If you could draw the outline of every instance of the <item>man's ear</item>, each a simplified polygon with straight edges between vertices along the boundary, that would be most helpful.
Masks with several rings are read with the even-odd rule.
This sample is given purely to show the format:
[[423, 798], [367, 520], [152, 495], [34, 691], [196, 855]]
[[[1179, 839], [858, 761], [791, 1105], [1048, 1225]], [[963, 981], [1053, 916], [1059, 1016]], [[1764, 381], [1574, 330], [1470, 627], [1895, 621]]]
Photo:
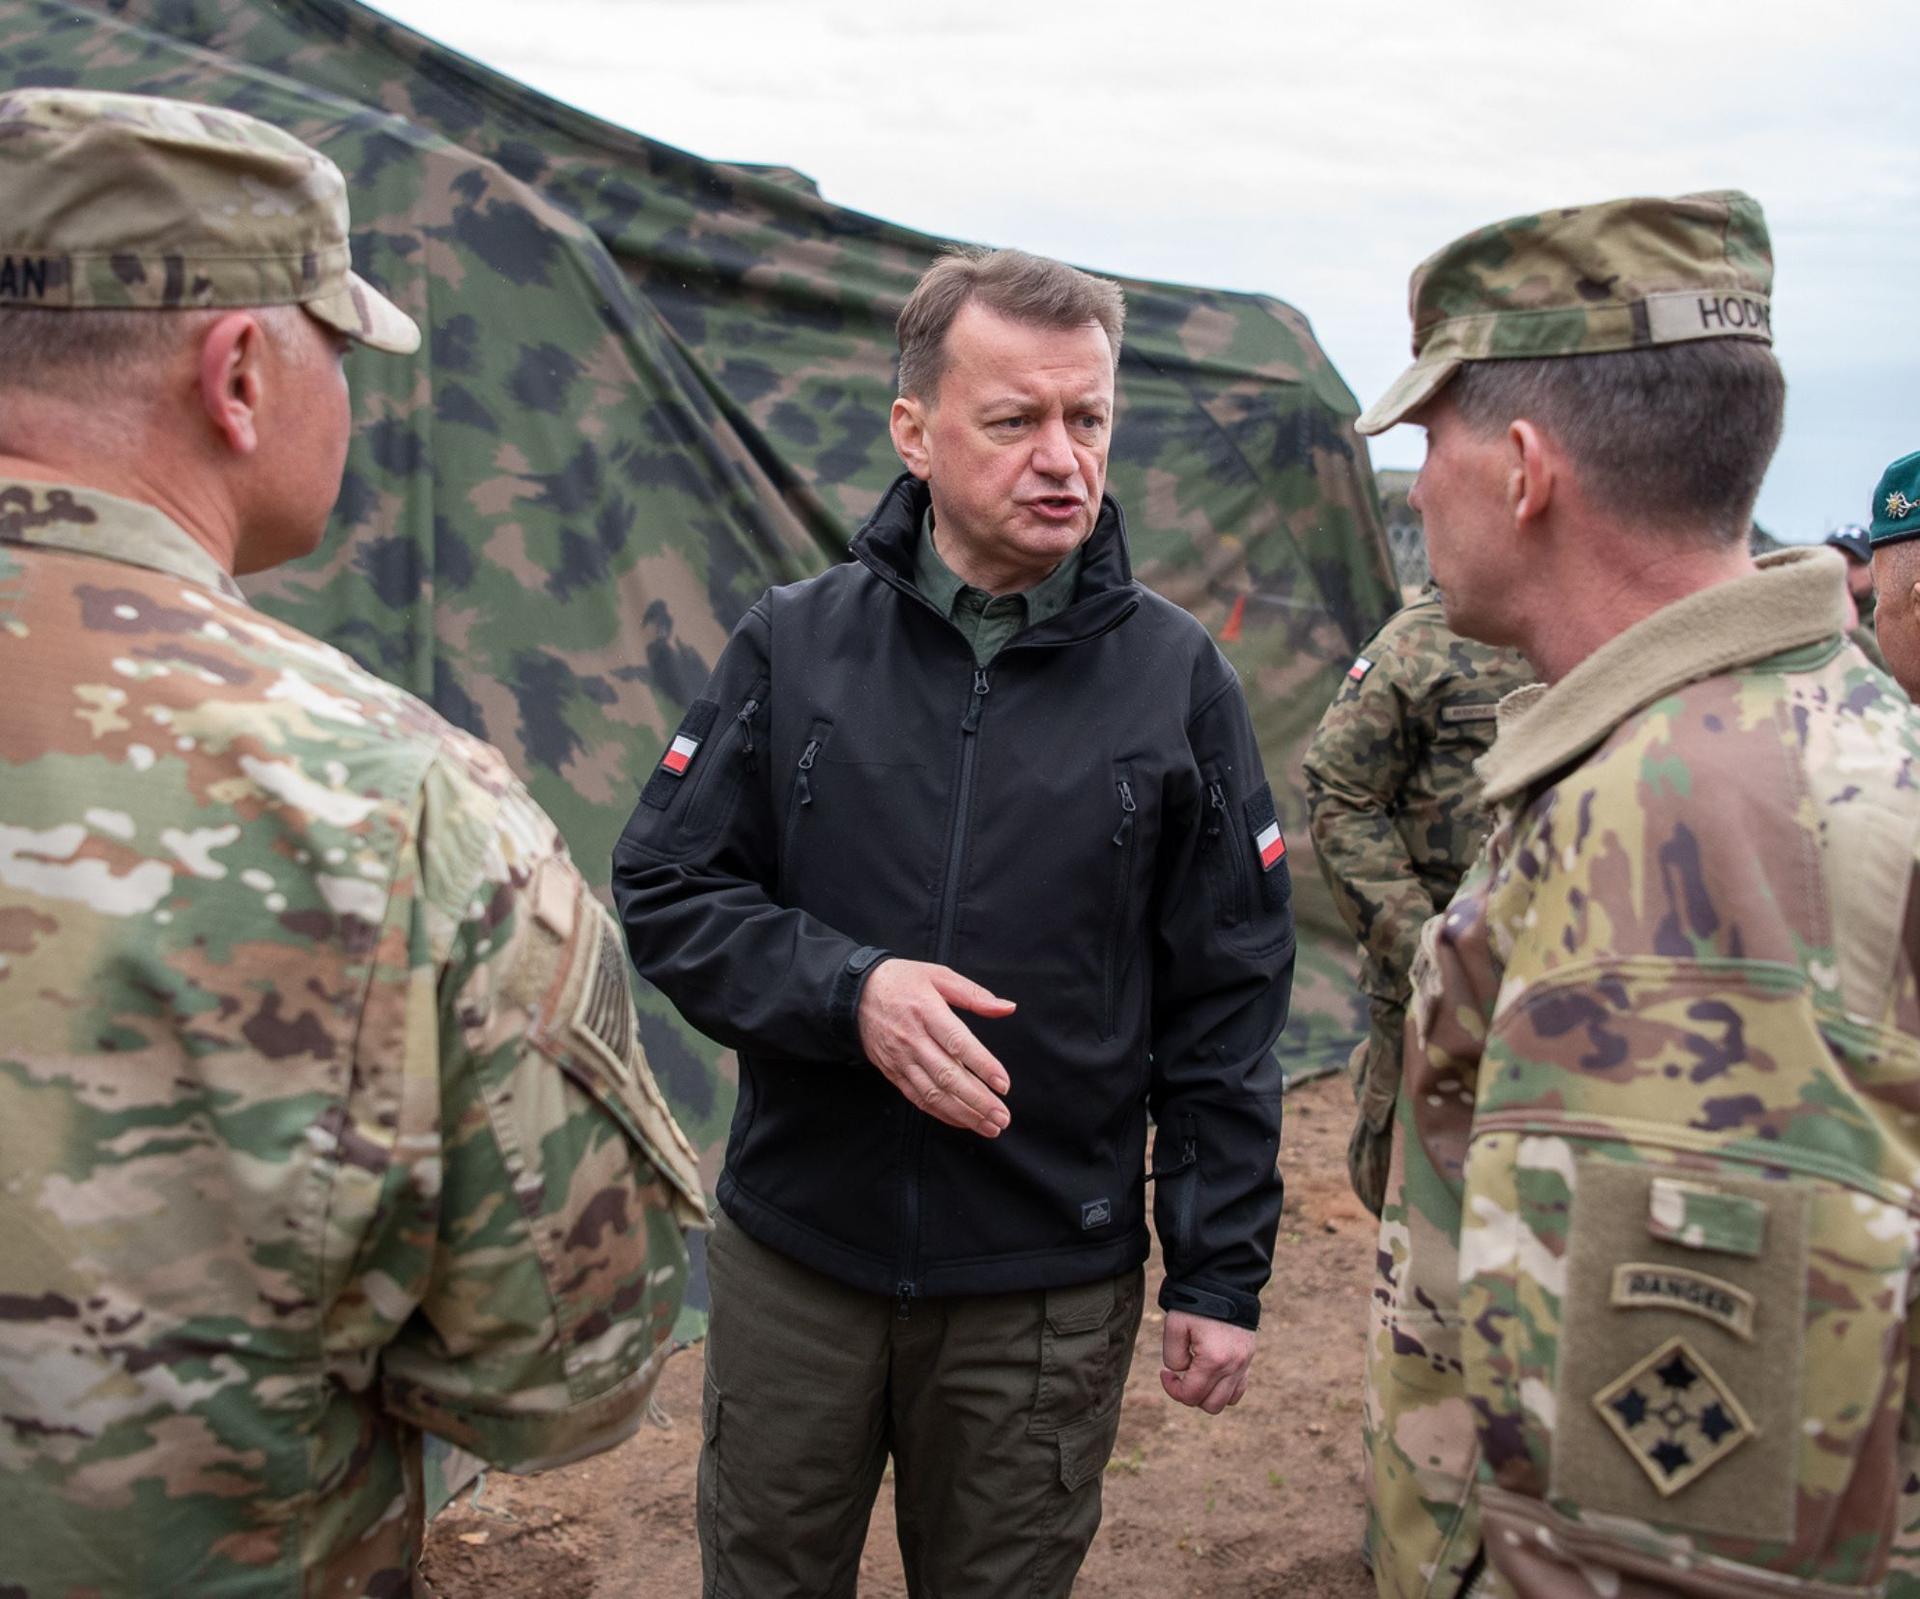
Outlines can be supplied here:
[[1506, 437], [1508, 447], [1507, 492], [1510, 513], [1517, 527], [1536, 526], [1552, 501], [1556, 486], [1557, 459], [1549, 441], [1533, 423], [1523, 418], [1510, 422]]
[[268, 334], [258, 318], [249, 311], [239, 310], [217, 319], [202, 337], [198, 359], [198, 390], [200, 402], [216, 437], [235, 455], [250, 455], [259, 445], [259, 414], [264, 392]]
[[926, 481], [931, 475], [931, 463], [926, 441], [926, 408], [924, 402], [915, 397], [901, 396], [895, 399], [890, 412], [889, 427], [896, 452], [909, 471], [918, 478]]

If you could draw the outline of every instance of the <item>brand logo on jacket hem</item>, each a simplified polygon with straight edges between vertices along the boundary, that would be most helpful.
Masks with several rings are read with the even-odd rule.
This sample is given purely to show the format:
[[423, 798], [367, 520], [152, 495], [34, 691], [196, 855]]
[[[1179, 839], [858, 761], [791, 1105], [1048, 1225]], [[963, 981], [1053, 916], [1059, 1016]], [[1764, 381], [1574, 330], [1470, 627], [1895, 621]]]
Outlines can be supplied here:
[[1106, 1197], [1085, 1202], [1081, 1205], [1081, 1224], [1084, 1231], [1110, 1224], [1112, 1218], [1110, 1201]]

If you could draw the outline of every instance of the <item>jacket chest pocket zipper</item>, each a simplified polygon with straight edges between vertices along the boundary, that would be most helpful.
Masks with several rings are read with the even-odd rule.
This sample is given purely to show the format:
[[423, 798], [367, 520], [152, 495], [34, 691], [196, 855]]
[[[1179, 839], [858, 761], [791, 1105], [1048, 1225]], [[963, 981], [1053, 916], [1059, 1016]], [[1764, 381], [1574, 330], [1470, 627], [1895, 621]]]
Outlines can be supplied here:
[[809, 812], [816, 802], [814, 774], [821, 753], [830, 736], [833, 723], [817, 718], [812, 724], [795, 766], [782, 841], [780, 876], [783, 884], [790, 883], [794, 867], [794, 849], [797, 827], [802, 817]]
[[1119, 995], [1124, 965], [1127, 902], [1134, 872], [1137, 825], [1137, 805], [1128, 776], [1122, 775], [1115, 780], [1120, 816], [1111, 840], [1115, 852], [1105, 966], [1102, 1039], [1112, 1039], [1117, 1032]]

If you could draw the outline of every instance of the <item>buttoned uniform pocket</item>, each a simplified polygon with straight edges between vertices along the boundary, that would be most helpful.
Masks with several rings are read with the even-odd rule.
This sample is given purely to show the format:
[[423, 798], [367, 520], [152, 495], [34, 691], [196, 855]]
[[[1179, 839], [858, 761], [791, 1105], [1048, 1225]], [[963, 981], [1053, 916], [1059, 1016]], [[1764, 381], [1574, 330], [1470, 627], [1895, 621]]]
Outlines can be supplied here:
[[1103, 1470], [1117, 1433], [1120, 1405], [1143, 1307], [1144, 1271], [1138, 1270], [1120, 1277], [1045, 1291], [1035, 1395], [1028, 1426], [1030, 1436], [1055, 1436], [1059, 1443], [1061, 1484], [1070, 1491]]

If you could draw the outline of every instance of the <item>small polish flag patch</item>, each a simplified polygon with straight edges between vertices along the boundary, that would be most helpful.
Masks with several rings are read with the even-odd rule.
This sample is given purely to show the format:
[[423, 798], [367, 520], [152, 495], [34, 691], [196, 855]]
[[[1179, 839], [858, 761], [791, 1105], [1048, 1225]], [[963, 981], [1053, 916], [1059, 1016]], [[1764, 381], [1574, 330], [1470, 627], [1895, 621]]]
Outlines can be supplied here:
[[1284, 838], [1277, 822], [1270, 822], [1254, 836], [1255, 845], [1263, 871], [1269, 871], [1286, 856], [1286, 847]]
[[664, 770], [676, 777], [684, 775], [700, 746], [701, 740], [683, 733], [674, 738], [661, 763]]
[[1347, 675], [1350, 680], [1357, 682], [1362, 680], [1372, 668], [1374, 662], [1362, 655], [1357, 657], [1351, 666]]

